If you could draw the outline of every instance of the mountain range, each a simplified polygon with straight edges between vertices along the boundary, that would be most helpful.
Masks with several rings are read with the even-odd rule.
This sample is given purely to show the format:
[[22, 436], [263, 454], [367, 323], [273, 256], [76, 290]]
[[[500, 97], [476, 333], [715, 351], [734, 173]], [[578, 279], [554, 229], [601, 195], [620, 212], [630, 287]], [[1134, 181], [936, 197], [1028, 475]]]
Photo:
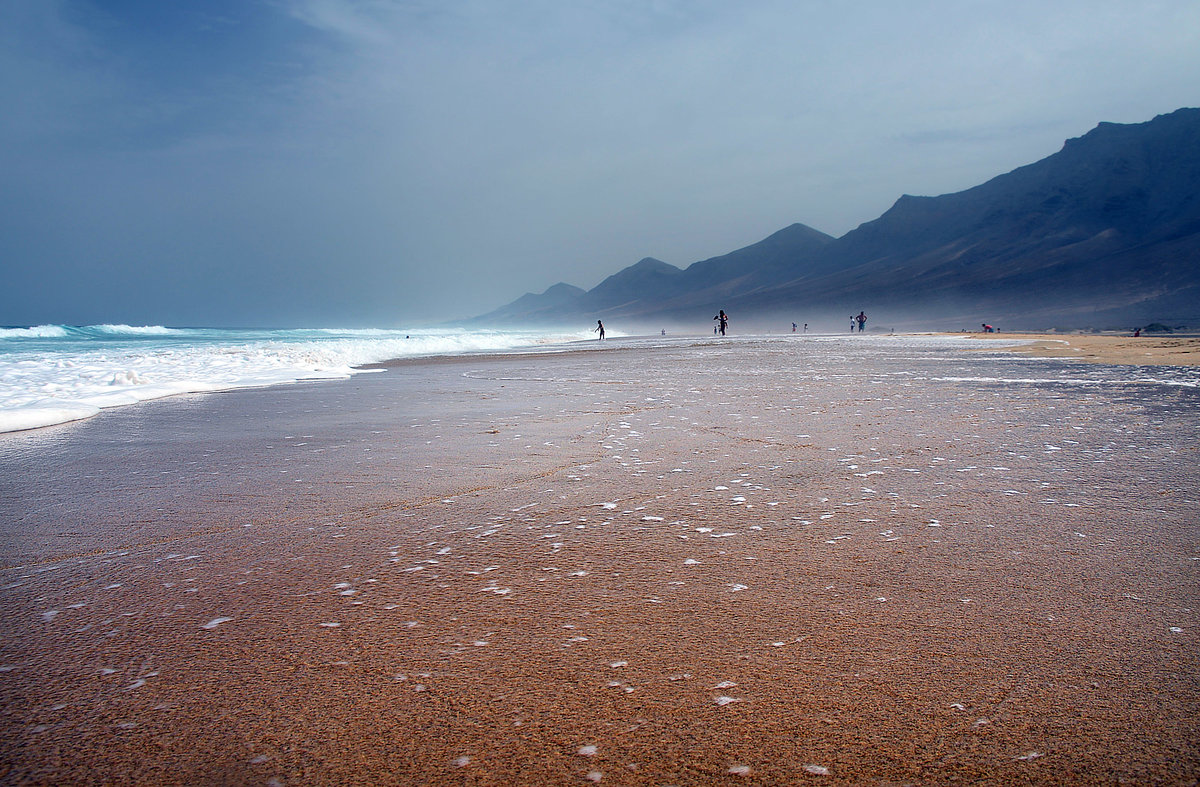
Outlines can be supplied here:
[[933, 197], [901, 196], [887, 212], [838, 238], [795, 223], [747, 247], [680, 268], [649, 257], [615, 273], [588, 291], [562, 282], [470, 321], [479, 324], [564, 325], [603, 319], [611, 328], [708, 327], [718, 307], [730, 313], [734, 324], [783, 327], [797, 320], [826, 328], [844, 325], [850, 315], [865, 309], [876, 327], [976, 328], [983, 322], [1018, 329], [1134, 326], [1150, 322], [1200, 324], [1200, 109], [1184, 108], [1139, 124], [1102, 123], [1084, 136], [1066, 141], [1060, 152], [961, 192]]

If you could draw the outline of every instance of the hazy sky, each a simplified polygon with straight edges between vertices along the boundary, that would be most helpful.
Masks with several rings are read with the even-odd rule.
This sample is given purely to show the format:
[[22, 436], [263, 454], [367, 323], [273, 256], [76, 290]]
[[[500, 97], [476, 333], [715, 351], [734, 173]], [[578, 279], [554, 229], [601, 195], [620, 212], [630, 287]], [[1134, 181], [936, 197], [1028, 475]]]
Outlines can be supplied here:
[[646, 255], [683, 266], [748, 245], [795, 221], [838, 236], [879, 215], [901, 195], [956, 192], [1054, 152], [1101, 121], [1136, 123], [1200, 101], [1200, 3], [1195, 0], [98, 0], [2, 0], [0, 21], [0, 324], [124, 322], [176, 325], [405, 326], [477, 314], [562, 280], [586, 288]]

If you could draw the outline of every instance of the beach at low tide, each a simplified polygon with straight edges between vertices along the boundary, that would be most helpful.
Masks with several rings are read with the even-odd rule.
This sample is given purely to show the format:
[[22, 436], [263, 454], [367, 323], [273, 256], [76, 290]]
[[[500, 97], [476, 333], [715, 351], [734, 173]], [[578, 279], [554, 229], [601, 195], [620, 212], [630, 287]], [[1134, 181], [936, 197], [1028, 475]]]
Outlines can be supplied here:
[[612, 340], [562, 352], [406, 360], [342, 380], [168, 398], [52, 428], [0, 435], [0, 715], [4, 744], [0, 781], [17, 784], [949, 784], [1195, 783], [1200, 774], [1200, 390], [1192, 367], [1113, 365], [1028, 356], [975, 337], [802, 336]]
[[1067, 334], [1021, 333], [992, 334], [974, 334], [976, 338], [995, 339], [1006, 344], [1017, 338], [1021, 344], [1010, 345], [1012, 350], [1037, 357], [1060, 358], [1096, 363], [1142, 366], [1153, 365], [1200, 366], [1200, 337], [1193, 335], [1149, 334], [1144, 336], [1081, 333]]

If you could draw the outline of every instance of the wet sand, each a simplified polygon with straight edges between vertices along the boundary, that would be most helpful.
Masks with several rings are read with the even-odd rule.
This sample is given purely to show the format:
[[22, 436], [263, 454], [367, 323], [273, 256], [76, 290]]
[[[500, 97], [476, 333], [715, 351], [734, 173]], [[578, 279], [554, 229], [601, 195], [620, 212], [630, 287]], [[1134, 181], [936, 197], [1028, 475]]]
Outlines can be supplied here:
[[4, 783], [199, 784], [1006, 784], [1195, 783], [1200, 774], [1200, 474], [1197, 388], [1127, 379], [1105, 367], [867, 338], [606, 343], [602, 351], [400, 364], [350, 380], [172, 399], [108, 412], [87, 422], [0, 437], [0, 698]]
[[1028, 343], [1012, 346], [1012, 351], [1040, 357], [1063, 358], [1098, 363], [1125, 365], [1164, 365], [1193, 366], [1200, 365], [1200, 337], [1190, 336], [1150, 335], [1140, 337], [1090, 334], [1048, 334], [1006, 333], [1002, 334], [973, 334], [977, 338], [1000, 340], [1018, 339]]

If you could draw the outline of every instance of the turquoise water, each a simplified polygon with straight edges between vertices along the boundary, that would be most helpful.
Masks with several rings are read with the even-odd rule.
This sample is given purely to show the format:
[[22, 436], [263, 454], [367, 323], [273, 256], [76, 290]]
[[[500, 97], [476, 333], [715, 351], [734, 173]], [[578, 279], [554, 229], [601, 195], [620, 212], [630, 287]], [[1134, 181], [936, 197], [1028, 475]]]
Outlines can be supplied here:
[[0, 329], [0, 432], [26, 429], [89, 417], [103, 409], [176, 394], [286, 383], [299, 380], [349, 377], [357, 366], [397, 358], [498, 351], [553, 345], [593, 338], [586, 330], [575, 333], [531, 330], [377, 329], [231, 329], [112, 325], [78, 326], [46, 325]]

